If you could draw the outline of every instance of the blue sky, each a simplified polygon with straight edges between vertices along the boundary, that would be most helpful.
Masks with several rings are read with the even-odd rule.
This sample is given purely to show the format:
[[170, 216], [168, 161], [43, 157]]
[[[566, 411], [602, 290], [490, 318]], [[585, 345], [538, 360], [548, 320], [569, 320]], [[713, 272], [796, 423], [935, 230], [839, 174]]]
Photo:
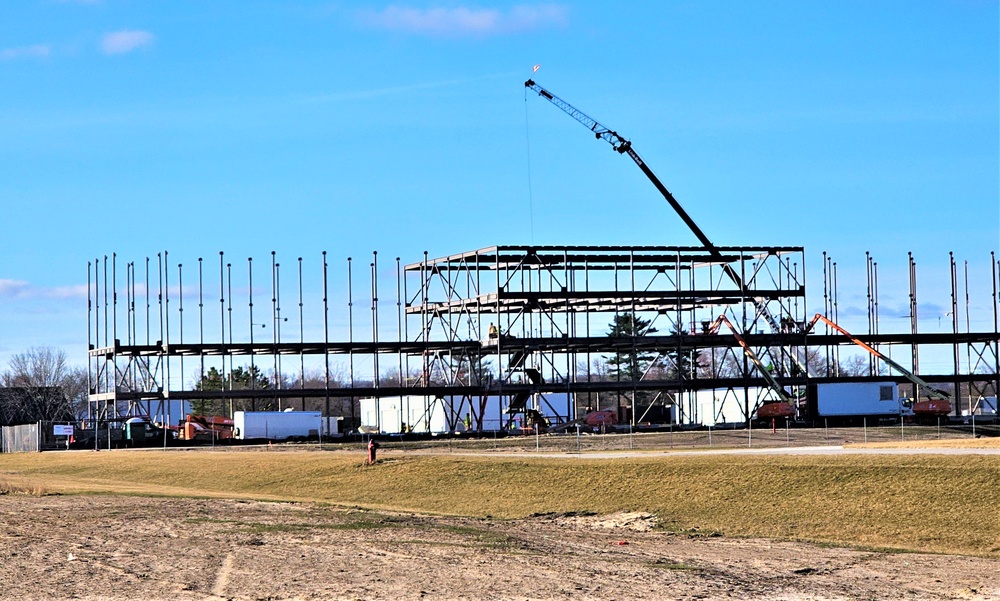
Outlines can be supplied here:
[[354, 256], [366, 270], [373, 249], [388, 262], [397, 256], [406, 262], [498, 244], [695, 244], [694, 238], [635, 166], [547, 102], [524, 92], [523, 82], [538, 63], [537, 82], [628, 138], [710, 238], [718, 245], [804, 245], [812, 304], [819, 309], [823, 250], [839, 261], [842, 316], [864, 306], [865, 250], [879, 261], [885, 311], [906, 310], [906, 252], [916, 255], [928, 332], [949, 304], [948, 252], [969, 263], [974, 331], [992, 326], [989, 253], [1000, 249], [1000, 72], [997, 1], [895, 2], [405, 2], [18, 0], [0, 7], [0, 192], [6, 216], [0, 259], [0, 361], [30, 346], [58, 346], [79, 364], [85, 360], [87, 261], [109, 254], [137, 263], [164, 250], [191, 271], [198, 257], [217, 262], [218, 252], [266, 264], [273, 249], [288, 266], [300, 255], [313, 275], [325, 249], [342, 283], [345, 257]]

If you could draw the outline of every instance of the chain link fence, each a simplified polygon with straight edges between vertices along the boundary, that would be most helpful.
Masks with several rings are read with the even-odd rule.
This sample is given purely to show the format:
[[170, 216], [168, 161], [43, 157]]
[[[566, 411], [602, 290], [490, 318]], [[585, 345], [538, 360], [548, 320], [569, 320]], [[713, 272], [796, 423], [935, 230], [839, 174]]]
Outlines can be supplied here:
[[74, 439], [75, 425], [71, 422], [41, 421], [37, 423], [11, 426], [3, 426], [0, 430], [0, 444], [3, 453], [32, 452], [38, 452], [48, 450], [68, 449]]

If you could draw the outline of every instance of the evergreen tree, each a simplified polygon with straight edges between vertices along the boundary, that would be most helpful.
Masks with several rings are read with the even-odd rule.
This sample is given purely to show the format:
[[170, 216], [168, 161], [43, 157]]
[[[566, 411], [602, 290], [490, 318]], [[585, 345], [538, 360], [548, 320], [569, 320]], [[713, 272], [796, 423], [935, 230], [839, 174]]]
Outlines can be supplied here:
[[[675, 347], [665, 351], [665, 354], [668, 359], [670, 366], [667, 370], [666, 376], [671, 379], [692, 379], [698, 376], [699, 369], [703, 367], [703, 363], [699, 352], [690, 349], [680, 350]], [[683, 336], [685, 333], [682, 328], [676, 327], [671, 331], [671, 335], [676, 336]]]
[[[228, 377], [213, 366], [204, 374], [196, 385], [196, 390], [214, 391], [231, 390], [267, 390], [271, 388], [270, 382], [266, 376], [261, 373], [259, 367], [245, 368], [239, 365], [230, 371]], [[201, 399], [191, 401], [192, 414], [201, 415], [226, 415], [225, 403], [221, 400], [215, 399]], [[272, 399], [232, 399], [232, 406], [234, 410], [268, 410], [274, 408], [274, 403]]]
[[[631, 351], [619, 352], [608, 358], [607, 363], [609, 379], [622, 381], [639, 380], [654, 358], [653, 354], [633, 350]], [[650, 327], [651, 321], [642, 318], [629, 313], [620, 313], [609, 325], [609, 337], [616, 338], [645, 336], [657, 332], [656, 328]]]

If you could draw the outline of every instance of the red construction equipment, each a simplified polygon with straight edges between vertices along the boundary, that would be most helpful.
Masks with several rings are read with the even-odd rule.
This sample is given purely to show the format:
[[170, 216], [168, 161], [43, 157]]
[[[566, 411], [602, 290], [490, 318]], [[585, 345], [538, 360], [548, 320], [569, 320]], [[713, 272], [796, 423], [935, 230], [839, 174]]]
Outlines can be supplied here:
[[221, 416], [205, 416], [188, 414], [179, 425], [178, 438], [185, 441], [209, 443], [233, 439], [234, 420]]
[[912, 382], [918, 390], [924, 391], [928, 398], [924, 400], [916, 400], [910, 409], [916, 417], [931, 417], [948, 415], [952, 410], [952, 400], [951, 395], [934, 387], [887, 356], [855, 337], [845, 329], [821, 314], [817, 314], [802, 331], [807, 334], [820, 320], [846, 337], [853, 343], [882, 360]]
[[615, 410], [602, 410], [600, 411], [594, 411], [586, 414], [583, 420], [585, 425], [593, 428], [608, 427], [612, 427], [618, 424], [617, 413]]

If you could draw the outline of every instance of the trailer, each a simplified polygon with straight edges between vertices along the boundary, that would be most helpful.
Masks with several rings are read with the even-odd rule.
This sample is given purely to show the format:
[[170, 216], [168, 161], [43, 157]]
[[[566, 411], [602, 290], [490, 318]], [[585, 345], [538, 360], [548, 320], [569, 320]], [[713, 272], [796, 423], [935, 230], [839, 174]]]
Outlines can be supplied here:
[[809, 417], [815, 419], [833, 418], [842, 421], [867, 418], [879, 419], [900, 418], [905, 415], [913, 415], [911, 411], [899, 396], [897, 383], [890, 381], [878, 382], [841, 382], [810, 385], [808, 390], [809, 408]]
[[234, 426], [234, 437], [239, 440], [282, 440], [318, 438], [322, 427], [322, 414], [318, 411], [276, 411], [256, 412], [236, 411], [233, 418]]

